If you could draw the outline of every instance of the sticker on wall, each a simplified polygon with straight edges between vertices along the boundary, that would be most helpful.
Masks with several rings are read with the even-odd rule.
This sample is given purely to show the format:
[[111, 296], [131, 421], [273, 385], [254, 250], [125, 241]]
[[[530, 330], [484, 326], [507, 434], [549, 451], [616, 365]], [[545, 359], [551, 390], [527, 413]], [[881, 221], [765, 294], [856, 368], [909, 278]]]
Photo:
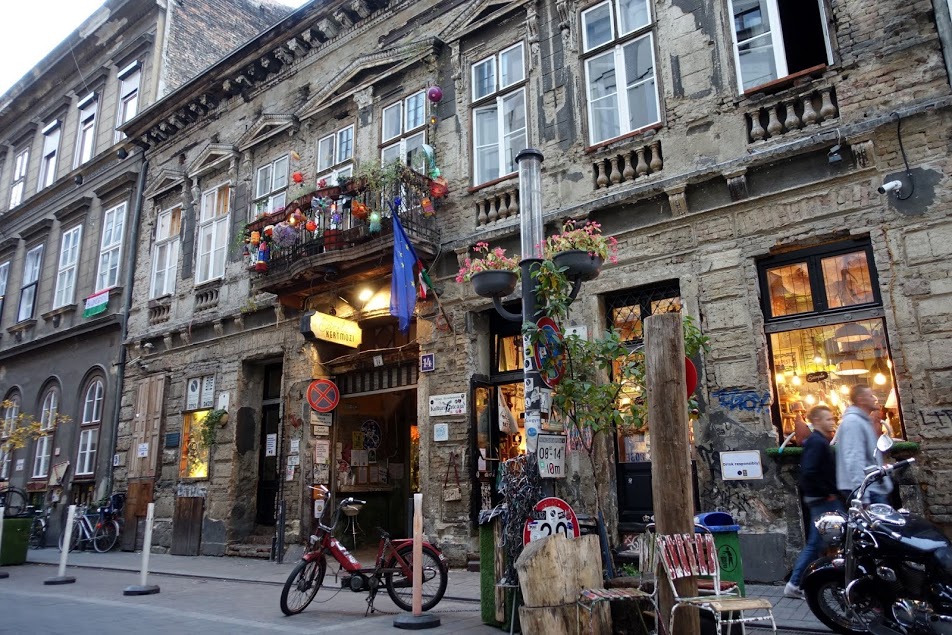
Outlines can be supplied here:
[[299, 454], [300, 448], [300, 439], [290, 439], [290, 447], [289, 454]]
[[352, 448], [355, 450], [363, 450], [365, 446], [365, 437], [363, 431], [354, 431], [352, 434]]
[[286, 465], [286, 481], [290, 481], [294, 480], [295, 470], [296, 469], [294, 465]]
[[276, 456], [277, 438], [277, 433], [266, 434], [266, 456], [269, 457]]
[[24, 469], [24, 459], [17, 459], [15, 465], [15, 471], [18, 472], [22, 472]]
[[449, 437], [448, 430], [449, 425], [446, 423], [439, 423], [434, 425], [434, 441], [448, 441]]
[[291, 455], [287, 457], [287, 464], [292, 466], [296, 466], [300, 465], [300, 455]]
[[365, 449], [375, 449], [380, 446], [382, 434], [380, 424], [374, 420], [371, 419], [364, 422], [361, 427], [364, 437], [363, 441]]
[[325, 439], [317, 441], [314, 447], [314, 463], [320, 465], [329, 463], [330, 457], [330, 441]]
[[149, 456], [149, 445], [146, 441], [146, 443], [142, 443], [138, 444], [137, 449], [137, 458], [144, 458]]
[[321, 425], [313, 425], [312, 428], [312, 433], [316, 436], [329, 436], [330, 432], [330, 427]]

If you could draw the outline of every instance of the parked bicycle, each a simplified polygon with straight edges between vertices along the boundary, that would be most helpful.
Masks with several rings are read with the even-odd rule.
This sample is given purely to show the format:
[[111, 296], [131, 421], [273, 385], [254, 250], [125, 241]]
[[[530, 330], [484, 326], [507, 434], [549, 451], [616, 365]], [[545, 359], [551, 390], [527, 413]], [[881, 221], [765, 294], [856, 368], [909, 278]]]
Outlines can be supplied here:
[[[378, 528], [381, 537], [374, 566], [365, 568], [332, 534], [344, 513], [356, 514], [367, 502], [348, 497], [339, 503], [330, 526], [323, 524], [330, 492], [323, 487], [311, 487], [323, 494], [325, 508], [318, 520], [318, 532], [310, 537], [308, 549], [287, 579], [281, 594], [280, 605], [284, 614], [289, 615], [300, 613], [313, 601], [325, 578], [328, 553], [332, 556], [346, 573], [340, 580], [340, 588], [349, 588], [352, 592], [368, 592], [366, 614], [374, 612], [374, 601], [381, 584], [385, 586], [390, 597], [399, 608], [406, 611], [412, 610], [412, 569], [413, 545], [410, 539], [392, 540], [387, 532]], [[423, 610], [430, 610], [441, 600], [447, 586], [448, 570], [446, 559], [439, 550], [428, 542], [424, 542], [422, 558], [423, 576]]]
[[46, 544], [46, 534], [49, 524], [50, 508], [40, 509], [36, 509], [31, 506], [27, 506], [27, 512], [33, 515], [28, 542], [30, 548], [35, 549], [45, 548]]
[[81, 505], [76, 508], [73, 524], [71, 528], [64, 529], [59, 540], [59, 547], [62, 552], [68, 534], [68, 550], [72, 551], [81, 546], [91, 543], [97, 552], [103, 553], [112, 549], [117, 542], [120, 530], [119, 523], [106, 510], [110, 508], [101, 508], [96, 514], [87, 514], [87, 505]]
[[22, 514], [26, 510], [27, 504], [27, 494], [18, 488], [8, 487], [0, 491], [0, 507], [4, 507], [4, 517], [16, 517]]

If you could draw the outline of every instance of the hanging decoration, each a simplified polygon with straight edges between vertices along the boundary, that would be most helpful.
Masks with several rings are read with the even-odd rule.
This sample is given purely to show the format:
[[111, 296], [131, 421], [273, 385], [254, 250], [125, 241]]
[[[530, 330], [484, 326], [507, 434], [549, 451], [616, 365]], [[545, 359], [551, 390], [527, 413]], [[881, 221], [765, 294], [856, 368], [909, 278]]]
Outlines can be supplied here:
[[382, 230], [381, 216], [380, 211], [375, 210], [370, 213], [369, 218], [369, 229], [370, 233], [378, 233]]

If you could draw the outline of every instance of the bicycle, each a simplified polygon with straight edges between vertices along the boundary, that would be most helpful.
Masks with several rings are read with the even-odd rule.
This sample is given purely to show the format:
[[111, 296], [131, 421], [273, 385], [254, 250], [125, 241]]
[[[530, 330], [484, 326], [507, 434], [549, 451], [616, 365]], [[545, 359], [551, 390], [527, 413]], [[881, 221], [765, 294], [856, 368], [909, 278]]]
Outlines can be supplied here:
[[27, 509], [27, 496], [25, 492], [16, 488], [9, 487], [0, 491], [0, 507], [4, 507], [4, 517], [17, 517]]
[[[101, 508], [97, 514], [87, 515], [87, 505], [77, 506], [72, 527], [64, 530], [59, 538], [59, 549], [63, 550], [67, 535], [69, 532], [68, 550], [72, 551], [81, 545], [91, 542], [96, 552], [103, 553], [112, 549], [118, 540], [119, 526], [118, 522], [110, 517], [105, 512], [106, 508]], [[95, 524], [91, 519], [96, 519]]]
[[29, 548], [36, 549], [44, 548], [46, 545], [46, 532], [49, 525], [49, 521], [50, 509], [36, 509], [31, 506], [27, 506], [28, 513], [32, 513], [33, 517], [30, 530], [28, 542]]
[[[323, 524], [330, 492], [324, 486], [311, 488], [323, 493], [325, 508], [318, 520], [318, 531], [310, 537], [307, 551], [288, 577], [280, 597], [281, 610], [286, 616], [301, 613], [313, 600], [323, 583], [327, 566], [327, 555], [330, 554], [349, 575], [342, 577], [340, 588], [348, 588], [354, 592], [368, 592], [366, 615], [375, 611], [373, 604], [382, 582], [394, 604], [406, 612], [412, 610], [412, 573], [413, 541], [409, 539], [392, 540], [387, 532], [378, 527], [380, 541], [374, 566], [366, 568], [332, 535], [343, 514], [356, 514], [367, 502], [349, 497], [339, 503], [330, 526]], [[448, 568], [445, 556], [434, 546], [424, 541], [422, 558], [423, 574], [423, 610], [430, 610], [441, 600], [446, 589], [448, 577]]]

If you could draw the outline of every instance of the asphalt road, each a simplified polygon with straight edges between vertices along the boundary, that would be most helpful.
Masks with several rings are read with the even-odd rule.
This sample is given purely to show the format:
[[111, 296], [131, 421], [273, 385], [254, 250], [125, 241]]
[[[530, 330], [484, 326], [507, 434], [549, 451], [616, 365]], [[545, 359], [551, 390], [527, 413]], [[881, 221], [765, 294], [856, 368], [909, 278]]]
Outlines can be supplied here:
[[[378, 613], [364, 617], [366, 595], [343, 590], [337, 594], [323, 588], [309, 608], [297, 616], [285, 617], [279, 609], [280, 587], [273, 585], [151, 575], [148, 583], [160, 585], [161, 592], [155, 596], [125, 597], [121, 592], [128, 586], [140, 583], [137, 575], [125, 572], [76, 569], [68, 571], [78, 579], [74, 585], [46, 586], [42, 581], [56, 575], [56, 568], [42, 565], [4, 567], [11, 577], [0, 580], [0, 633], [40, 635], [55, 634], [74, 635], [86, 633], [100, 635], [139, 633], [199, 633], [203, 635], [230, 634], [298, 633], [304, 634], [393, 631], [393, 618], [400, 613], [385, 592], [377, 596]], [[436, 608], [443, 624], [430, 633], [501, 633], [498, 629], [482, 625], [477, 604], [444, 601]]]

